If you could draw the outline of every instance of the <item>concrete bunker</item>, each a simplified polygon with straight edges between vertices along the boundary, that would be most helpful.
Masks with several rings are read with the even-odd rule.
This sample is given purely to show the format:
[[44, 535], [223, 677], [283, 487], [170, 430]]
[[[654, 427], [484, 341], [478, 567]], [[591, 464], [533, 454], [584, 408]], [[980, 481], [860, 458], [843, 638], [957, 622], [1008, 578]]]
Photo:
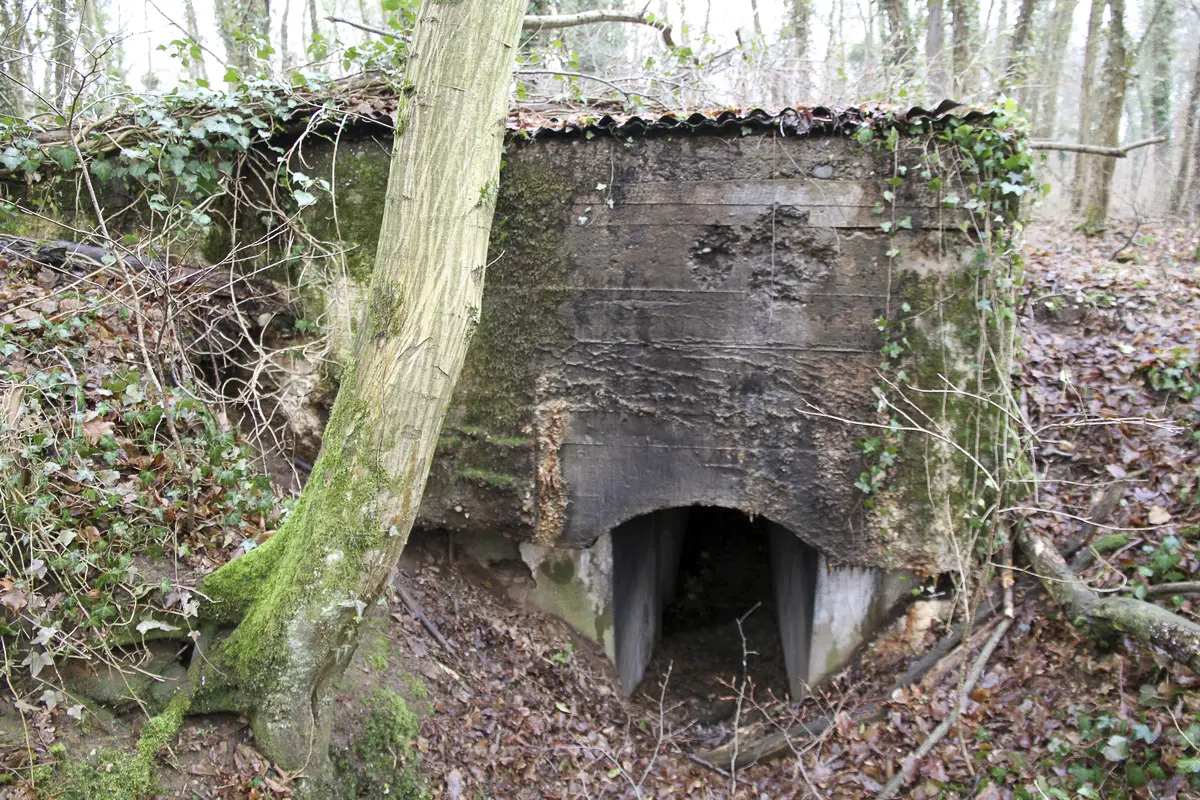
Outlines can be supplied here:
[[[960, 487], [975, 471], [947, 442], [970, 441], [995, 412], [935, 391], [976, 381], [978, 254], [965, 211], [936, 187], [956, 185], [953, 162], [930, 164], [940, 131], [961, 122], [914, 108], [913, 120], [854, 109], [789, 109], [779, 114], [727, 112], [715, 115], [539, 119], [532, 128], [514, 117], [500, 183], [482, 309], [421, 503], [419, 526], [449, 532], [469, 551], [518, 554], [534, 575], [531, 601], [605, 647], [627, 691], [646, 675], [661, 635], [664, 604], [675, 598], [687, 519], [697, 505], [743, 510], [766, 528], [771, 590], [792, 695], [839, 668], [921, 576], [953, 569]], [[374, 254], [389, 159], [386, 144], [364, 129], [314, 160], [314, 172], [337, 175], [338, 218], [358, 223], [339, 230], [349, 253]], [[910, 396], [944, 439], [909, 436], [889, 446], [886, 464], [850, 420], [877, 420], [881, 352], [919, 393]], [[363, 303], [371, 259], [364, 254], [321, 310], [330, 320], [355, 318]], [[884, 331], [904, 330], [905, 349], [894, 357], [885, 348]], [[325, 201], [307, 210], [315, 227], [335, 219]], [[350, 329], [330, 332], [334, 341], [351, 341]]]

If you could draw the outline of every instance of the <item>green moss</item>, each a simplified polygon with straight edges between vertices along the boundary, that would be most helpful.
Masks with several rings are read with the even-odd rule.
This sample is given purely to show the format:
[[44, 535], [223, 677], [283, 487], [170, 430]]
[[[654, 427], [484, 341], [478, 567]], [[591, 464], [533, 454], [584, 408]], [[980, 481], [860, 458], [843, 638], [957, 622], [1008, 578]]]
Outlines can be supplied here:
[[511, 436], [495, 435], [483, 428], [465, 425], [456, 426], [456, 430], [472, 438], [478, 439], [496, 447], [507, 448], [520, 448], [532, 446], [533, 440], [526, 436]]
[[178, 694], [163, 713], [149, 719], [144, 725], [135, 752], [128, 753], [113, 749], [103, 749], [81, 761], [72, 761], [64, 748], [58, 752], [54, 773], [39, 792], [39, 796], [66, 800], [139, 800], [155, 793], [158, 785], [155, 761], [158, 753], [169, 744], [177, 732], [190, 703], [190, 696], [186, 692]]
[[430, 695], [428, 690], [421, 678], [415, 675], [407, 674], [403, 677], [413, 699], [421, 701], [429, 699]]
[[402, 697], [390, 690], [380, 689], [373, 694], [368, 705], [373, 708], [352, 748], [332, 754], [333, 775], [332, 784], [321, 796], [341, 800], [364, 797], [378, 798], [395, 797], [401, 800], [423, 800], [433, 797], [417, 767], [412, 751], [412, 742], [419, 730], [419, 718]]
[[484, 469], [466, 468], [458, 471], [457, 474], [460, 478], [467, 480], [478, 481], [494, 486], [501, 487], [509, 487], [517, 484], [520, 480], [516, 476], [492, 472]]
[[567, 222], [573, 189], [566, 175], [519, 153], [511, 159], [502, 176], [491, 237], [487, 283], [480, 322], [472, 340], [448, 422], [459, 430], [477, 431], [484, 439], [501, 447], [521, 447], [526, 440], [521, 429], [528, 425], [534, 394], [533, 382], [539, 370], [539, 353], [553, 349], [568, 335], [557, 311], [565, 296], [567, 266], [564, 262], [562, 236]]
[[538, 568], [552, 581], [560, 585], [564, 585], [568, 584], [574, 580], [576, 574], [574, 562], [569, 558], [563, 558], [553, 561], [546, 561]]
[[[270, 687], [291, 679], [284, 667], [295, 644], [289, 638], [289, 630], [311, 626], [314, 630], [305, 636], [304, 647], [338, 647], [348, 639], [353, 642], [354, 605], [344, 603], [364, 573], [364, 555], [381, 548], [387, 535], [378, 516], [380, 495], [387, 492], [395, 496], [405, 494], [404, 482], [413, 478], [406, 472], [392, 479], [380, 464], [365, 402], [350, 392], [342, 392], [334, 406], [324, 438], [324, 447], [300, 501], [279, 532], [270, 542], [221, 568], [204, 581], [200, 591], [228, 609], [243, 608], [240, 623], [217, 650], [216, 661], [233, 670], [234, 682], [250, 696], [257, 696]], [[348, 365], [346, 380], [353, 381], [354, 364]]]
[[376, 634], [364, 649], [364, 657], [369, 667], [381, 673], [389, 668], [389, 654], [390, 648], [388, 638], [382, 634]]
[[1121, 533], [1111, 533], [1100, 537], [1091, 545], [1089, 549], [1099, 554], [1102, 554], [1120, 549], [1126, 546], [1132, 538], [1129, 534]]
[[[336, 170], [336, 194], [337, 212], [335, 217], [332, 199], [324, 198], [304, 214], [304, 221], [310, 232], [319, 240], [341, 243], [346, 249], [344, 258], [347, 273], [352, 280], [364, 286], [369, 282], [373, 271], [388, 186], [391, 157], [389, 152], [371, 139], [341, 145], [337, 153]], [[316, 166], [316, 174], [328, 176], [330, 172], [330, 159], [322, 158]]]

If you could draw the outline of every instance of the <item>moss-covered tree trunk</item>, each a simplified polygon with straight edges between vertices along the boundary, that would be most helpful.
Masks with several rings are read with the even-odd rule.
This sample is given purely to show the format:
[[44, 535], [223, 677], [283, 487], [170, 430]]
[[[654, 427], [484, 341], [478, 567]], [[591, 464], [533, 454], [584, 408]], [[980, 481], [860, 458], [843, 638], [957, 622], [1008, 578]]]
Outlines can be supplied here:
[[319, 767], [326, 751], [331, 694], [358, 642], [358, 622], [385, 587], [403, 549], [419, 505], [440, 428], [479, 313], [515, 51], [526, 0], [422, 0], [407, 74], [411, 86], [404, 129], [396, 139], [369, 303], [325, 434], [322, 452], [294, 512], [276, 537], [208, 577], [201, 590], [213, 601], [205, 611], [212, 622], [238, 624], [212, 657], [214, 666], [193, 698], [193, 712], [235, 708], [249, 713], [260, 747], [286, 768]]

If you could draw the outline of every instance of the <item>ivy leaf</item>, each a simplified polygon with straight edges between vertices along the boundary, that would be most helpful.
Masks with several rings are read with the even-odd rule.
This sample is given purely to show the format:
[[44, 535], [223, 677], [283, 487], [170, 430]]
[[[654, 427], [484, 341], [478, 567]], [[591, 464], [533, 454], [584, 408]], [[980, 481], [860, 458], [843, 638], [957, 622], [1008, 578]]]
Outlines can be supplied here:
[[1105, 758], [1112, 762], [1118, 762], [1126, 760], [1131, 757], [1131, 750], [1127, 738], [1123, 736], [1115, 735], [1110, 737], [1102, 752]]
[[74, 151], [70, 148], [60, 146], [48, 149], [48, 155], [64, 170], [73, 170], [76, 164], [76, 157]]
[[137, 625], [136, 629], [140, 634], [144, 634], [152, 630], [161, 630], [168, 632], [179, 630], [179, 627], [148, 617]]
[[19, 152], [16, 148], [8, 147], [0, 155], [0, 162], [9, 170], [16, 170], [25, 160], [24, 155]]
[[316, 196], [309, 192], [302, 190], [296, 190], [293, 194], [298, 206], [302, 208], [316, 204], [317, 200]]

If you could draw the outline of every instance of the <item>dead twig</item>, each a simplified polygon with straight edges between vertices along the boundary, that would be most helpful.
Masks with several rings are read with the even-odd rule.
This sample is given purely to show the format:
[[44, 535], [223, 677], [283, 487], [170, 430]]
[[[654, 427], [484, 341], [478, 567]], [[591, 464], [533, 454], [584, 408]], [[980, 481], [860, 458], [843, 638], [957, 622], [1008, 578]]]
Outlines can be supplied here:
[[443, 635], [438, 628], [427, 616], [418, 602], [412, 596], [397, 578], [393, 585], [398, 595], [414, 618], [418, 620], [429, 634], [445, 649], [452, 652], [456, 650], [454, 644]]
[[[980, 678], [987, 663], [998, 644], [1014, 620], [1005, 617], [999, 624], [979, 654], [964, 682], [959, 701], [955, 703], [950, 713], [926, 739], [914, 753], [912, 757], [918, 760], [925, 757], [941, 739], [943, 739], [959, 718], [962, 704]], [[877, 800], [887, 800], [895, 796], [907, 781], [902, 767], [891, 779], [877, 796]]]

